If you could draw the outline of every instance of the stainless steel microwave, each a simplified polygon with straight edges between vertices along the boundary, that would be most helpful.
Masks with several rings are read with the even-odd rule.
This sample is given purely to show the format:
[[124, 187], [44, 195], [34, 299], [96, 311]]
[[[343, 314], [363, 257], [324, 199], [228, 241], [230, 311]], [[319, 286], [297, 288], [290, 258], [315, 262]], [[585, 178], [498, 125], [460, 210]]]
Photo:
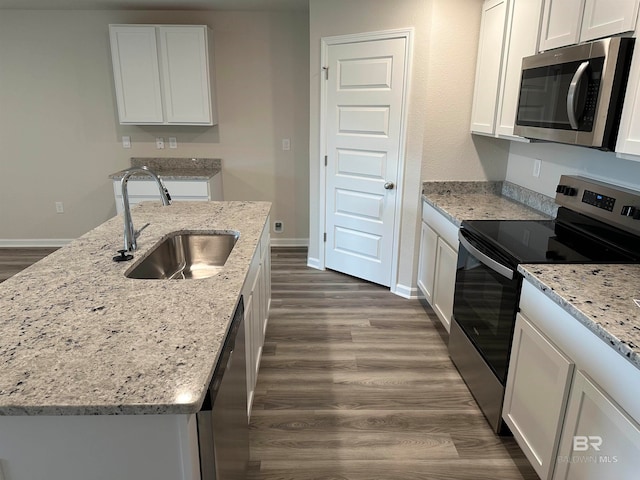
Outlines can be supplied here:
[[606, 150], [613, 150], [615, 146], [634, 43], [634, 39], [615, 37], [553, 50], [523, 58], [521, 82], [514, 133], [522, 137], [590, 147]]

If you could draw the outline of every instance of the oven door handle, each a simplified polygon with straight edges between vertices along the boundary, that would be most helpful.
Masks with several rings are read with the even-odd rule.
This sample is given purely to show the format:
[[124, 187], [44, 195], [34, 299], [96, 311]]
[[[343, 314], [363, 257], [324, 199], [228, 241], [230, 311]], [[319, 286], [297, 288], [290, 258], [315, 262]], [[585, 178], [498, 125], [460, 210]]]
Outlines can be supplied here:
[[466, 249], [478, 260], [493, 271], [506, 278], [512, 280], [515, 274], [514, 270], [496, 261], [483, 253], [470, 243], [464, 235], [461, 228], [458, 235], [461, 245]]

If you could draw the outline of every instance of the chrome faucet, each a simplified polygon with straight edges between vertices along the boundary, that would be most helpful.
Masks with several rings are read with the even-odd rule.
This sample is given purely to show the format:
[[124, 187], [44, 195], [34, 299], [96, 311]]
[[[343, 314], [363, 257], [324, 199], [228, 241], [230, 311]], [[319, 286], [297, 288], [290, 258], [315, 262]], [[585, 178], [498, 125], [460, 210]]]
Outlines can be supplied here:
[[138, 173], [143, 173], [149, 176], [155, 181], [158, 186], [162, 203], [165, 207], [171, 204], [171, 198], [168, 191], [159, 176], [145, 166], [133, 167], [126, 170], [122, 178], [121, 183], [122, 196], [124, 207], [124, 250], [119, 251], [120, 257], [114, 257], [114, 260], [118, 259], [118, 261], [129, 260], [134, 257], [125, 253], [136, 250], [137, 246], [136, 241], [136, 233], [131, 216], [128, 192], [128, 181], [131, 176]]

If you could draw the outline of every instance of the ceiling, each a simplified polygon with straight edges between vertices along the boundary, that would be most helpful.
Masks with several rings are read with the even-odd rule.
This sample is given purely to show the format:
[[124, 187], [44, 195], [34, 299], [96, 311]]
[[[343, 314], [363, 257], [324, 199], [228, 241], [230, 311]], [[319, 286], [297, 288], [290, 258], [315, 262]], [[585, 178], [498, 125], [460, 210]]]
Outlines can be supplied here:
[[278, 11], [287, 10], [308, 10], [308, 0], [0, 0], [0, 9], [39, 10], [262, 10], [274, 10]]

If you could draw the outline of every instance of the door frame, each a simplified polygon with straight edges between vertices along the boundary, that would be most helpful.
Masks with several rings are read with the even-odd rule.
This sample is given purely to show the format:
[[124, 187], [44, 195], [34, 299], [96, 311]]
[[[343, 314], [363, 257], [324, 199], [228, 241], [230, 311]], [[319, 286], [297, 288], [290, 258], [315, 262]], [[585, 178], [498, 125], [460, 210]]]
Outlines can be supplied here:
[[[391, 293], [398, 293], [397, 284], [399, 261], [400, 229], [402, 213], [404, 190], [404, 178], [406, 161], [408, 102], [412, 68], [414, 27], [325, 37], [321, 37], [320, 72], [323, 72], [328, 60], [328, 50], [330, 46], [334, 45], [400, 38], [404, 38], [406, 42], [405, 55], [405, 66], [402, 105], [403, 110], [401, 118], [400, 133], [399, 156], [397, 169], [396, 204], [394, 215], [392, 260], [390, 289]], [[326, 243], [323, 238], [326, 231], [326, 168], [324, 164], [324, 158], [327, 154], [326, 127], [327, 86], [325, 78], [321, 73], [320, 78], [320, 94], [319, 177], [319, 200], [318, 235], [319, 253], [318, 264], [314, 266], [322, 270], [326, 270]]]

